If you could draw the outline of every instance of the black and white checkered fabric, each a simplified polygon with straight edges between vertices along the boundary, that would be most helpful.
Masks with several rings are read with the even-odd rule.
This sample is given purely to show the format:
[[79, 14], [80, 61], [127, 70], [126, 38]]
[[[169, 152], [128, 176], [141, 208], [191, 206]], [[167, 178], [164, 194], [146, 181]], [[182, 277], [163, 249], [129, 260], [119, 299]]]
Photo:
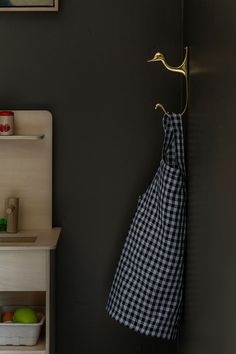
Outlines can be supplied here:
[[106, 308], [111, 317], [132, 329], [144, 334], [169, 339], [175, 339], [177, 335], [182, 308], [184, 243], [186, 222], [185, 208], [186, 202], [185, 175], [184, 149], [182, 122], [181, 114], [164, 114], [163, 123], [165, 134], [161, 163], [152, 181], [144, 194], [139, 197], [137, 208], [128, 233], [115, 275]]

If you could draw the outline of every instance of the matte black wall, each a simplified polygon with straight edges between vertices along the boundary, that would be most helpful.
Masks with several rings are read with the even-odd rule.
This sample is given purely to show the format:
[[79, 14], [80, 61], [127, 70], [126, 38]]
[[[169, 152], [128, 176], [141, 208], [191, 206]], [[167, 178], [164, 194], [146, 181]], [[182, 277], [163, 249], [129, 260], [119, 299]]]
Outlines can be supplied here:
[[159, 163], [163, 136], [160, 112], [154, 112], [154, 106], [158, 99], [170, 110], [179, 110], [180, 81], [178, 77], [165, 71], [160, 63], [146, 64], [147, 60], [159, 49], [165, 52], [170, 63], [177, 66], [182, 58], [181, 33], [181, 1], [132, 0], [68, 1], [60, 0], [60, 13], [0, 13], [1, 48], [0, 55], [0, 100], [2, 109], [50, 109], [54, 115], [54, 192], [53, 196], [54, 224], [63, 226], [63, 232], [56, 254], [56, 354], [78, 353], [82, 354], [175, 353], [175, 343], [167, 343], [136, 334], [111, 320], [105, 310], [108, 293], [128, 227], [135, 208], [137, 196], [144, 191], [151, 180]]
[[221, 1], [187, 0], [185, 4], [185, 42], [190, 44], [190, 101], [188, 119], [188, 161], [189, 183], [188, 224], [188, 245], [186, 275], [186, 294], [185, 325], [183, 333], [181, 354], [231, 354], [236, 352], [236, 338], [235, 334], [236, 316], [236, 284], [235, 280], [236, 260], [235, 216], [236, 194], [235, 182], [236, 178], [236, 143], [235, 134], [236, 130], [235, 103], [236, 71], [235, 67], [236, 45], [235, 39], [236, 33], [236, 1]]

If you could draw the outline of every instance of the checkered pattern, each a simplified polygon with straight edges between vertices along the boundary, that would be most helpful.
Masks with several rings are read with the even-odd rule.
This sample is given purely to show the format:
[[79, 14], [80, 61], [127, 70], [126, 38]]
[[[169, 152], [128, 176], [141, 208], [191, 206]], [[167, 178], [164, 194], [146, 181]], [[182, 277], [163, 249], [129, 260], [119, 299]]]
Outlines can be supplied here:
[[115, 275], [106, 308], [111, 317], [130, 328], [143, 334], [170, 339], [176, 339], [182, 306], [184, 241], [185, 237], [185, 205], [186, 201], [185, 178], [184, 150], [182, 120], [181, 115], [172, 113], [163, 116], [163, 123], [165, 136], [161, 162], [154, 178], [144, 194], [139, 197], [137, 208], [128, 233]]

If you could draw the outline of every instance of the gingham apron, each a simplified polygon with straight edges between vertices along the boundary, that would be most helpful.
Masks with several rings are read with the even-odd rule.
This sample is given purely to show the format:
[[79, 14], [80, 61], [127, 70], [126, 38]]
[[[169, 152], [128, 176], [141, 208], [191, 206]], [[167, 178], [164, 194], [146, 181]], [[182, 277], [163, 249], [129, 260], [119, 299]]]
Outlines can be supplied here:
[[184, 246], [186, 222], [185, 208], [186, 202], [185, 175], [184, 148], [182, 120], [181, 114], [164, 114], [163, 125], [165, 134], [161, 161], [158, 169], [151, 183], [144, 194], [139, 197], [137, 208], [128, 233], [117, 268], [110, 292], [106, 308], [111, 317], [128, 327], [143, 334], [170, 339], [175, 339], [177, 335], [182, 307], [184, 252]]

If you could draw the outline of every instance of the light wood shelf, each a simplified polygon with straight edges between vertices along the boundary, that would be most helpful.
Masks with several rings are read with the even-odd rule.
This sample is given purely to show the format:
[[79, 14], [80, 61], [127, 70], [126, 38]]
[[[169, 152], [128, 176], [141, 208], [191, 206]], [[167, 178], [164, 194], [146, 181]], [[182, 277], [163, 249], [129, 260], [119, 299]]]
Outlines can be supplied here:
[[0, 140], [42, 140], [44, 138], [44, 134], [41, 134], [37, 135], [0, 135]]
[[12, 234], [4, 232], [0, 232], [0, 251], [3, 250], [50, 250], [55, 249], [56, 247], [61, 230], [59, 227], [55, 227], [51, 229], [33, 230], [22, 230], [16, 233]]

